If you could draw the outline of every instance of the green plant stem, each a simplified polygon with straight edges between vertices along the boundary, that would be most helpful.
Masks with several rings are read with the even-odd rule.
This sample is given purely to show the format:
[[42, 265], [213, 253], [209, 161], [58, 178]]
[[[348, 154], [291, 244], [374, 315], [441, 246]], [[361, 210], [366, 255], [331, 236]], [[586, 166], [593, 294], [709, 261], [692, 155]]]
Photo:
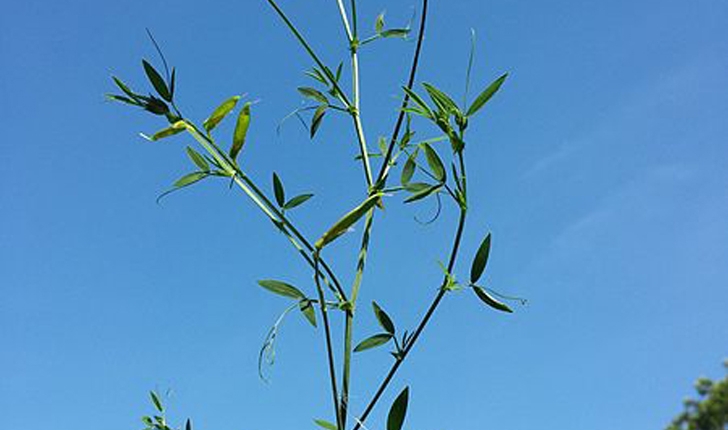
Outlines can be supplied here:
[[342, 401], [340, 406], [342, 410], [342, 420], [346, 426], [348, 412], [350, 385], [351, 361], [353, 342], [353, 321], [356, 301], [357, 301], [365, 267], [374, 215], [374, 209], [367, 213], [365, 221], [365, 226], [358, 258], [356, 272], [351, 292], [351, 298], [352, 308], [348, 310], [345, 317], [344, 362], [342, 382]]
[[366, 408], [357, 420], [353, 430], [359, 430], [362, 426], [384, 392], [401, 365], [404, 361], [410, 352], [445, 295], [447, 291], [445, 287], [448, 281], [448, 275], [453, 270], [457, 257], [460, 246], [466, 218], [467, 209], [461, 207], [458, 224], [447, 268], [448, 274], [446, 274], [436, 296], [422, 319], [415, 330], [410, 341], [403, 349], [401, 357], [395, 361], [376, 391]]
[[330, 82], [337, 92], [342, 102], [347, 108], [351, 107], [351, 104], [345, 94], [340, 87], [335, 77], [328, 67], [323, 63], [310, 45], [300, 32], [294, 25], [285, 13], [274, 0], [266, 0], [269, 4], [276, 12], [304, 48], [309, 55], [329, 79]]
[[324, 327], [328, 366], [334, 407], [338, 429], [343, 430], [344, 426], [341, 417], [337, 387], [335, 365], [328, 314], [324, 293], [319, 280], [320, 272], [318, 264], [319, 260], [319, 255], [317, 251], [314, 255], [315, 266], [314, 267], [314, 278], [320, 302], [320, 309]]
[[[366, 147], [359, 109], [359, 74], [356, 33], [356, 7], [355, 0], [351, 0], [354, 26], [354, 33], [349, 29], [345, 11], [341, 0], [338, 0], [340, 11], [350, 40], [352, 56], [352, 71], [355, 107], [354, 112], [354, 119], [360, 146], [361, 155], [364, 162], [369, 187], [380, 182], [386, 176], [393, 149], [396, 143], [404, 117], [404, 111], [410, 99], [405, 98], [381, 169], [376, 181], [371, 181], [368, 152]], [[357, 266], [357, 270], [352, 288], [352, 309], [347, 313], [345, 321], [344, 362], [342, 389], [342, 421], [346, 424], [348, 408], [348, 402], [350, 386], [351, 360], [353, 337], [353, 314], [364, 270], [373, 221], [374, 208], [367, 215]], [[408, 88], [412, 88], [419, 63], [419, 59], [424, 35], [428, 4], [428, 0], [423, 0], [423, 10], [415, 53], [408, 80]]]

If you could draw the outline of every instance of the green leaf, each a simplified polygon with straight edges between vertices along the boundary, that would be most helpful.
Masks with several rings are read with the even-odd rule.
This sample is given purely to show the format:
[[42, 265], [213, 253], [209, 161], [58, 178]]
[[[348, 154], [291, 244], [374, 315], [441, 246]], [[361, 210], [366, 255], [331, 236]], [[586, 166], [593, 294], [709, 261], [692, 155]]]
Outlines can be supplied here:
[[341, 218], [326, 232], [322, 236], [315, 244], [315, 247], [319, 250], [343, 234], [354, 224], [366, 214], [370, 210], [374, 207], [381, 198], [383, 194], [380, 192], [369, 197], [358, 206], [346, 214]]
[[306, 75], [321, 83], [325, 85], [328, 85], [328, 81], [324, 74], [317, 68], [315, 67], [310, 71], [303, 72], [306, 74]]
[[174, 135], [178, 134], [182, 132], [186, 129], [186, 123], [183, 121], [179, 121], [155, 133], [150, 137], [142, 134], [143, 137], [151, 141], [155, 141]]
[[283, 206], [283, 209], [288, 210], [292, 209], [304, 203], [308, 200], [313, 197], [313, 194], [302, 194], [297, 196], [296, 196], [287, 201]]
[[278, 176], [274, 171], [273, 176], [273, 185], [275, 198], [277, 202], [280, 207], [284, 206], [285, 202], [285, 194], [283, 184]]
[[233, 136], [233, 142], [230, 151], [230, 157], [234, 160], [236, 160], [245, 143], [247, 134], [249, 128], [251, 116], [251, 103], [247, 101], [241, 110], [238, 116], [236, 125]]
[[156, 409], [161, 413], [164, 411], [162, 404], [159, 398], [157, 393], [154, 391], [150, 391], [150, 396], [153, 404]]
[[405, 419], [408, 403], [409, 387], [405, 387], [403, 391], [398, 396], [393, 403], [388, 415], [387, 422], [387, 430], [401, 430]]
[[377, 17], [375, 21], [375, 32], [378, 34], [382, 33], [385, 24], [384, 17], [384, 11], [377, 16]]
[[145, 60], [142, 60], [143, 66], [146, 74], [149, 80], [152, 84], [158, 94], [166, 101], [171, 102], [172, 98], [171, 93], [164, 80], [161, 76], [151, 64]]
[[133, 100], [139, 103], [141, 103], [140, 96], [132, 91], [129, 87], [118, 78], [112, 75], [112, 79], [115, 83], [122, 91], [123, 92]]
[[136, 106], [140, 106], [140, 103], [137, 102], [130, 98], [124, 96], [113, 94], [106, 94], [105, 97], [110, 100], [124, 103]]
[[412, 195], [404, 200], [404, 203], [409, 203], [417, 201], [425, 198], [434, 193], [438, 191], [442, 188], [442, 184], [438, 184], [434, 185], [429, 185], [428, 187], [416, 192]]
[[206, 172], [194, 172], [189, 174], [188, 174], [177, 180], [174, 184], [175, 187], [179, 188], [188, 186], [193, 184], [207, 177], [210, 174]]
[[266, 279], [268, 280], [260, 280], [256, 282], [264, 288], [276, 294], [287, 297], [300, 300], [306, 299], [305, 295], [298, 289], [292, 285], [285, 282], [274, 280]]
[[386, 38], [406, 38], [410, 32], [410, 29], [406, 28], [402, 28], [398, 29], [391, 29], [383, 31], [380, 34], [381, 37]]
[[186, 150], [188, 156], [193, 162], [197, 167], [199, 167], [201, 171], [208, 172], [211, 170], [209, 164], [202, 155], [192, 148], [188, 146]]
[[470, 279], [470, 283], [475, 283], [479, 280], [483, 273], [487, 264], [489, 256], [491, 244], [491, 234], [489, 233], [484, 239], [476, 253], [476, 254], [471, 266]]
[[305, 295], [298, 289], [292, 285], [281, 281], [273, 280], [259, 280], [258, 284], [264, 288], [276, 294], [287, 297], [300, 300], [306, 299]]
[[172, 72], [171, 73], [169, 89], [171, 98], [175, 97], [174, 96], [175, 90], [176, 74], [176, 70], [173, 66], [172, 68]]
[[327, 109], [328, 109], [328, 105], [322, 103], [316, 110], [313, 115], [310, 130], [310, 137], [313, 139], [322, 121]]
[[215, 128], [235, 107], [241, 96], [233, 96], [225, 101], [217, 107], [209, 117], [203, 122], [203, 126], [206, 131], [209, 132]]
[[396, 334], [395, 333], [395, 328], [394, 324], [391, 319], [387, 314], [376, 302], [372, 302], [373, 311], [381, 327], [387, 332], [392, 335]]
[[150, 427], [154, 425], [152, 418], [148, 416], [143, 416], [141, 419], [144, 424]]
[[314, 328], [317, 327], [316, 314], [312, 303], [309, 299], [299, 301], [299, 308], [303, 315]]
[[327, 421], [318, 419], [315, 419], [314, 422], [321, 427], [327, 430], [337, 430], [337, 429], [336, 425]]
[[401, 175], [401, 185], [405, 186], [409, 184], [415, 172], [416, 166], [416, 162], [415, 162], [418, 152], [419, 151], [415, 151], [408, 157], [403, 168]]
[[491, 307], [495, 309], [503, 312], [512, 313], [512, 309], [503, 303], [497, 300], [490, 295], [484, 288], [477, 286], [473, 285], [472, 287], [478, 298], [486, 304]]
[[424, 100], [417, 94], [413, 91], [406, 87], [403, 87], [404, 92], [408, 95], [411, 100], [420, 108], [412, 113], [416, 113], [426, 117], [432, 119], [434, 116], [430, 108]]
[[388, 333], [380, 333], [372, 336], [366, 339], [361, 342], [354, 348], [354, 352], [360, 352], [380, 346], [385, 344], [393, 338], [392, 334]]
[[305, 97], [323, 104], [327, 104], [329, 103], [327, 98], [324, 94], [317, 90], [313, 88], [309, 87], [299, 87], [297, 90], [301, 95]]
[[433, 147], [425, 142], [422, 146], [424, 150], [426, 156], [427, 162], [432, 172], [434, 177], [440, 182], [445, 182], [446, 176], [446, 171], [444, 167], [443, 163], [436, 151], [432, 148]]
[[404, 186], [405, 190], [408, 191], [412, 193], [417, 193], [426, 189], [428, 189], [433, 186], [432, 185], [427, 183], [421, 182], [416, 182], [412, 183], [409, 183], [405, 185]]
[[423, 87], [425, 88], [433, 102], [440, 106], [441, 106], [442, 110], [448, 113], [455, 113], [460, 111], [457, 105], [447, 94], [438, 89], [432, 85], [427, 83], [422, 83]]
[[499, 89], [506, 79], [508, 75], [507, 73], [497, 79], [486, 88], [475, 100], [469, 108], [466, 114], [469, 117], [473, 115], [483, 107], [493, 96]]

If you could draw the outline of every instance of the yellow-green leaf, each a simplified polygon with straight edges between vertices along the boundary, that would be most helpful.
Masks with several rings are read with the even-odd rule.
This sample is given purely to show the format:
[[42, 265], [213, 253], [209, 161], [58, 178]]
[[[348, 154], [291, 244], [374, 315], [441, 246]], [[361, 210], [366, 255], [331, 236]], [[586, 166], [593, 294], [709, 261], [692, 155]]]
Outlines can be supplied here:
[[315, 244], [315, 247], [319, 250], [343, 234], [354, 224], [365, 215], [368, 211], [374, 207], [381, 198], [383, 194], [380, 192], [369, 197], [361, 204], [346, 214], [341, 218], [326, 232], [322, 236]]
[[233, 136], [233, 142], [230, 151], [230, 157], [234, 160], [236, 160], [245, 143], [247, 134], [249, 128], [251, 116], [251, 102], [246, 102], [239, 114]]
[[225, 101], [216, 108], [210, 116], [203, 122], [203, 126], [206, 131], [209, 132], [215, 128], [235, 107], [241, 96], [233, 96]]

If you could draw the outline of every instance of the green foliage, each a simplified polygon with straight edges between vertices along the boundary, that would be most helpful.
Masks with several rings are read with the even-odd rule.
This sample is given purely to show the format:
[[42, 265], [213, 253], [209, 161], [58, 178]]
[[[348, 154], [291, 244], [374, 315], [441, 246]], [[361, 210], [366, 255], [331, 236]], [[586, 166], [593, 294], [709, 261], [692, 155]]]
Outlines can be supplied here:
[[[365, 195], [357, 194], [358, 205], [341, 216], [315, 242], [306, 236], [288, 212], [306, 203], [315, 194], [307, 192], [289, 195], [280, 174], [271, 167], [265, 178], [272, 178], [272, 186], [265, 186], [245, 168], [243, 149], [248, 144], [252, 113], [250, 100], [241, 105], [242, 96], [233, 96], [222, 102], [201, 124], [182, 115], [176, 101], [176, 68], [170, 68], [154, 38], [149, 35], [163, 63], [164, 76], [148, 60], [141, 60], [149, 91], [139, 93], [115, 76], [111, 78], [119, 93], [106, 95], [109, 100], [141, 109], [167, 120], [162, 129], [144, 138], [155, 142], [185, 133], [198, 145], [185, 147], [184, 151], [195, 170], [182, 176], [160, 198], [209, 178], [223, 179], [226, 186], [238, 188], [284, 237], [311, 272], [312, 285], [304, 285], [316, 294], [310, 297], [293, 284], [273, 279], [258, 280], [258, 285], [267, 291], [290, 300], [269, 330], [260, 349], [258, 371], [264, 380], [263, 365], [274, 364], [276, 339], [286, 316], [291, 312], [299, 313], [308, 325], [323, 332], [335, 423], [317, 419], [314, 423], [327, 430], [346, 430], [349, 419], [350, 379], [353, 365], [352, 354], [387, 345], [394, 361], [362, 413], [356, 415], [352, 430], [361, 428], [423, 331], [446, 294], [466, 288], [457, 282], [454, 272], [465, 233], [468, 204], [466, 173], [466, 135], [471, 117], [483, 109], [505, 83], [506, 73], [491, 83], [467, 107], [467, 96], [474, 54], [474, 37], [468, 62], [462, 106], [449, 94], [431, 82], [415, 87], [429, 1], [424, 0], [413, 60], [393, 132], [377, 139], [377, 150], [370, 152], [360, 104], [359, 51], [375, 40], [410, 37], [411, 26], [388, 27], [383, 13], [374, 18], [373, 35], [360, 39], [356, 9], [357, 0], [351, 0], [348, 6], [341, 0], [336, 1], [345, 31], [351, 76], [351, 92], [342, 89], [343, 60], [334, 68], [329, 67], [290, 18], [275, 0], [266, 0], [312, 61], [311, 68], [305, 72], [311, 86], [297, 86], [298, 94], [305, 99], [305, 105], [287, 116], [300, 118], [311, 140], [316, 137], [328, 113], [350, 116], [356, 138], [357, 160], [364, 175]], [[441, 279], [432, 281], [439, 285], [427, 311], [412, 329], [396, 334], [398, 325], [375, 300], [371, 308], [381, 331], [365, 338], [353, 346], [354, 328], [359, 316], [357, 301], [365, 272], [372, 227], [384, 206], [383, 197], [400, 193], [404, 204], [434, 198], [438, 211], [429, 223], [434, 222], [448, 201], [458, 214], [454, 240]], [[345, 288], [323, 255], [340, 249], [330, 245], [357, 225], [362, 225], [360, 246], [350, 289]], [[502, 300], [520, 300], [479, 285], [489, 259], [491, 237], [488, 233], [472, 260], [468, 286], [480, 301], [499, 311], [513, 312]], [[395, 399], [387, 417], [386, 430], [402, 430], [409, 401], [408, 386]], [[158, 395], [153, 391], [150, 396], [157, 413], [141, 418], [147, 430], [172, 430], [165, 421], [163, 405]], [[332, 325], [341, 323], [344, 340], [339, 352], [342, 368], [337, 373], [335, 344], [332, 340]], [[216, 128], [238, 109], [232, 136], [220, 137]], [[439, 133], [425, 140], [413, 142], [422, 121]], [[398, 186], [387, 185], [394, 169], [400, 169]], [[328, 212], [343, 213], [343, 208], [324, 209], [316, 217], [325, 217]], [[189, 418], [185, 423], [185, 430], [193, 430]], [[310, 114], [310, 123], [302, 116]]]
[[[695, 384], [695, 388], [698, 395], [696, 399], [689, 398], [684, 401], [684, 411], [676, 417], [666, 430], [723, 430], [728, 428], [728, 375], [722, 379], [714, 381], [707, 378], [699, 378]], [[728, 360], [726, 360], [723, 365], [728, 373]]]

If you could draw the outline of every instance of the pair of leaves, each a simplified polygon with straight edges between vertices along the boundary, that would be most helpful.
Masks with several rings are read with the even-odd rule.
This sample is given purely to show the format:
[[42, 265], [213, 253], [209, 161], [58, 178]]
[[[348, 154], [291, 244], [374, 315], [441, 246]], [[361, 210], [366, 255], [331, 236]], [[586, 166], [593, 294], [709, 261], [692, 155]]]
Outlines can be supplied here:
[[343, 234], [347, 232], [349, 228], [362, 218], [363, 216], [377, 205], [384, 193], [377, 193], [370, 196], [359, 205], [339, 219], [335, 224], [318, 239], [314, 245], [316, 249], [320, 250]]
[[395, 335], [396, 331], [394, 323], [384, 310], [375, 302], [372, 302], [373, 311], [379, 324], [386, 332], [377, 334], [376, 334], [367, 338], [362, 341], [354, 348], [354, 352], [360, 352], [383, 345], [390, 341]]
[[491, 246], [491, 234], [489, 233], [481, 243], [472, 262], [470, 274], [470, 283], [476, 295], [482, 302], [495, 309], [503, 312], [512, 313], [512, 309], [503, 303], [494, 298], [485, 288], [475, 285], [482, 276], [486, 268], [489, 257]]
[[284, 210], [289, 210], [301, 205], [314, 196], [313, 194], [307, 193], [298, 195], [286, 201], [285, 194], [285, 190], [282, 182], [279, 176], [274, 171], [273, 176], [273, 182], [274, 196], [278, 205]]
[[[384, 13], [380, 13], [375, 20], [375, 32], [376, 36], [368, 40], [369, 42], [375, 38], [406, 38], [411, 31], [408, 27], [403, 28], [399, 28], [385, 29], [385, 24]], [[366, 43], [368, 41], [365, 41], [362, 43]]]
[[[237, 119], [235, 128], [233, 134], [233, 139], [229, 154], [230, 158], [235, 162], [245, 143], [251, 119], [251, 103], [247, 101], [241, 109]], [[204, 128], [208, 134], [229, 114], [234, 110], [241, 96], [233, 96], [221, 103], [203, 123]]]
[[317, 327], [315, 311], [313, 306], [314, 302], [307, 298], [303, 292], [296, 287], [288, 283], [281, 281], [269, 279], [264, 280], [259, 280], [258, 283], [260, 286], [273, 293], [281, 296], [297, 300], [299, 301], [299, 309], [308, 322], [314, 327]]

